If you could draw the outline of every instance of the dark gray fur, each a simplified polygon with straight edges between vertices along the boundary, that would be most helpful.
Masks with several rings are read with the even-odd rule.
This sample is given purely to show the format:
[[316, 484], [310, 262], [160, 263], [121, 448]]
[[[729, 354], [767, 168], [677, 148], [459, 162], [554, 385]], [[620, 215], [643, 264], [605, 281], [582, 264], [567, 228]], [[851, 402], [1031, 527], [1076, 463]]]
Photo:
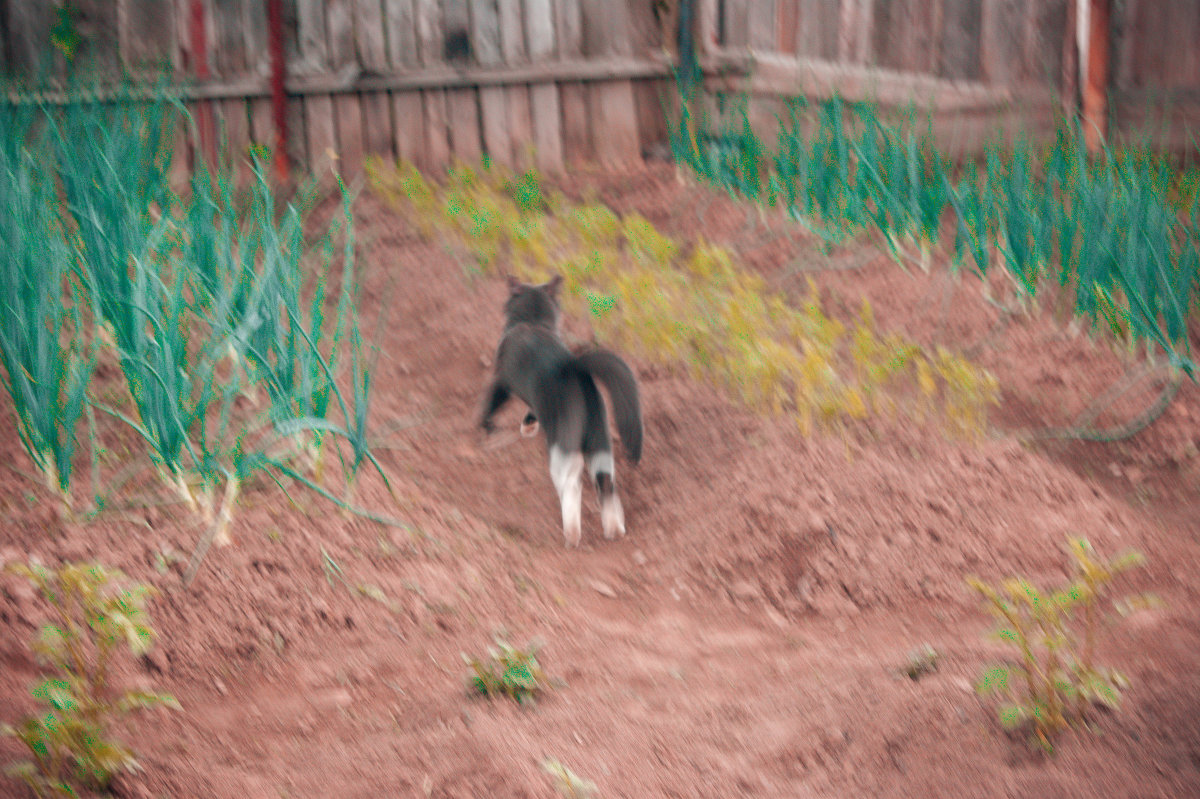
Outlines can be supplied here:
[[608, 390], [625, 451], [632, 461], [640, 459], [642, 444], [642, 418], [636, 381], [630, 368], [617, 355], [599, 348], [576, 356], [564, 345], [559, 334], [559, 313], [557, 299], [562, 277], [557, 277], [544, 285], [530, 286], [510, 279], [510, 295], [505, 307], [506, 323], [496, 356], [495, 375], [485, 397], [480, 423], [485, 430], [492, 430], [492, 416], [514, 395], [524, 401], [530, 410], [522, 426], [522, 433], [541, 427], [545, 433], [551, 474], [562, 505], [564, 538], [568, 547], [578, 546], [581, 535], [580, 505], [584, 469], [590, 472], [600, 499], [601, 521], [606, 539], [625, 535], [624, 512], [616, 489], [615, 468], [604, 400], [595, 382], [602, 381]]
[[612, 352], [598, 348], [575, 356], [559, 338], [557, 296], [562, 277], [556, 277], [547, 284], [533, 286], [510, 280], [510, 295], [505, 307], [506, 325], [496, 355], [495, 376], [486, 394], [480, 425], [486, 430], [492, 430], [491, 417], [514, 395], [524, 401], [545, 431], [547, 448], [556, 446], [564, 452], [580, 452], [586, 456], [612, 450], [604, 402], [595, 384], [595, 378], [604, 383], [612, 400], [614, 414], [625, 452], [631, 461], [637, 462], [641, 456], [643, 429], [637, 381], [628, 365]]

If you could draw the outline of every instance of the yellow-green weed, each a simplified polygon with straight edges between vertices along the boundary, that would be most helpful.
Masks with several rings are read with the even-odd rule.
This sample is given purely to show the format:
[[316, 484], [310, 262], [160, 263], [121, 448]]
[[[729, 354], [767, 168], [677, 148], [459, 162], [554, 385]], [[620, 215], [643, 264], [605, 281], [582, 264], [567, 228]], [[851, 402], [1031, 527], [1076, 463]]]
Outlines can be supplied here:
[[589, 317], [598, 339], [652, 362], [686, 370], [693, 376], [716, 384], [750, 407], [775, 414], [791, 414], [806, 435], [818, 427], [902, 412], [920, 420], [939, 413], [955, 432], [969, 436], [984, 429], [988, 407], [997, 400], [997, 384], [990, 374], [944, 349], [930, 352], [896, 334], [880, 334], [868, 303], [856, 318], [844, 323], [825, 313], [818, 288], [811, 279], [804, 299], [795, 305], [753, 273], [740, 267], [729, 250], [706, 241], [681, 242], [663, 234], [636, 212], [622, 217], [597, 202], [572, 205], [559, 195], [546, 196], [534, 171], [515, 178], [498, 168], [454, 167], [443, 184], [430, 184], [408, 163], [393, 167], [374, 160], [367, 169], [375, 192], [413, 218], [420, 232], [456, 238], [484, 273], [504, 267], [523, 280], [540, 281], [562, 273], [568, 312]]

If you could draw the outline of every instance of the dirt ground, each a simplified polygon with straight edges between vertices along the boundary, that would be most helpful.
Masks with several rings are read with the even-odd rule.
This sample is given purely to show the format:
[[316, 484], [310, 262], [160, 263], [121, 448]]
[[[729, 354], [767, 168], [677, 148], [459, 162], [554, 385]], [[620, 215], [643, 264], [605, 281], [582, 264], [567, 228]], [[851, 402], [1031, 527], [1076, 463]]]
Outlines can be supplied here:
[[[395, 528], [345, 515], [310, 494], [250, 489], [237, 515], [234, 547], [211, 551], [190, 591], [179, 578], [199, 531], [172, 505], [149, 506], [82, 525], [57, 525], [18, 442], [6, 402], [0, 425], [0, 458], [15, 468], [0, 488], [0, 558], [100, 559], [162, 590], [150, 607], [160, 638], [154, 652], [119, 673], [121, 684], [151, 686], [177, 696], [183, 712], [150, 711], [124, 729], [145, 770], [116, 784], [117, 796], [234, 799], [293, 797], [558, 797], [541, 764], [550, 757], [596, 785], [598, 797], [1200, 797], [1200, 390], [1187, 383], [1161, 420], [1123, 443], [1020, 443], [1017, 431], [1066, 424], [1127, 369], [1112, 348], [1054, 320], [1052, 309], [1001, 321], [972, 278], [900, 268], [880, 251], [859, 243], [824, 256], [809, 242], [768, 237], [737, 207], [655, 165], [631, 174], [580, 173], [562, 186], [575, 196], [595, 195], [620, 212], [638, 211], [667, 233], [726, 243], [781, 291], [804, 292], [812, 275], [834, 316], [871, 299], [880, 328], [971, 353], [998, 378], [1003, 398], [982, 441], [952, 441], [931, 426], [878, 421], [805, 439], [788, 420], [756, 416], [685, 376], [631, 359], [642, 385], [647, 447], [640, 465], [617, 464], [630, 535], [614, 543], [602, 540], [594, 497], [585, 498], [584, 545], [565, 551], [541, 441], [516, 436], [521, 411], [510, 407], [496, 420], [501, 430], [486, 442], [473, 425], [501, 321], [504, 281], [469, 276], [440, 242], [423, 241], [406, 221], [364, 192], [357, 206], [357, 233], [366, 265], [364, 328], [381, 346], [373, 411], [376, 428], [392, 430], [380, 455], [401, 505], [368, 479], [360, 499], [405, 521]], [[1124, 706], [1062, 736], [1050, 758], [1000, 728], [993, 701], [976, 695], [974, 682], [1006, 649], [986, 637], [991, 624], [963, 577], [1064, 579], [1070, 535], [1085, 535], [1103, 555], [1136, 547], [1149, 562], [1119, 587], [1155, 591], [1165, 604], [1113, 627], [1098, 658], [1130, 678]], [[560, 684], [532, 708], [469, 697], [462, 653], [482, 655], [498, 633], [517, 645], [540, 638], [542, 666]], [[5, 576], [0, 579], [0, 705], [4, 721], [34, 708], [28, 690], [40, 672], [27, 647], [45, 612], [27, 587]], [[910, 652], [927, 643], [941, 655], [937, 670], [916, 682], [900, 674]], [[0, 796], [25, 796], [18, 783], [0, 778]], [[0, 743], [0, 761], [22, 754], [10, 739]]]

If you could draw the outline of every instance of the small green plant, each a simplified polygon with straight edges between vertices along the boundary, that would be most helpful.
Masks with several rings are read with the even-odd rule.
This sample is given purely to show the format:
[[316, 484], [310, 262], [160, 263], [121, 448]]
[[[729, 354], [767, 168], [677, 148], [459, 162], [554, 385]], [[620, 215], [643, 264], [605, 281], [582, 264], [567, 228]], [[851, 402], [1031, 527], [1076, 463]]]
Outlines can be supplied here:
[[[1053, 752], [1053, 738], [1075, 722], [1084, 721], [1094, 703], [1114, 709], [1119, 705], [1121, 690], [1128, 683], [1119, 672], [1095, 665], [1094, 658], [1102, 614], [1102, 603], [1109, 597], [1110, 583], [1120, 574], [1144, 563], [1143, 555], [1132, 551], [1106, 561], [1098, 560], [1091, 545], [1085, 539], [1073, 539], [1068, 543], [1076, 571], [1073, 579], [1065, 588], [1046, 592], [1021, 577], [1012, 577], [993, 587], [972, 576], [967, 583], [984, 597], [988, 608], [1001, 624], [995, 635], [1017, 647], [1020, 662], [989, 667], [977, 687], [981, 694], [1000, 694], [1004, 701], [999, 710], [1000, 721], [1008, 729], [1029, 729], [1032, 741], [1047, 752]], [[1118, 605], [1126, 609], [1151, 602], [1147, 596], [1127, 597]]]
[[472, 670], [469, 680], [470, 688], [474, 692], [487, 697], [506, 696], [522, 704], [531, 703], [549, 687], [549, 680], [537, 661], [536, 655], [543, 645], [534, 639], [523, 649], [512, 646], [497, 636], [496, 647], [489, 647], [487, 659], [473, 658], [463, 655], [464, 660]]
[[180, 707], [170, 695], [134, 690], [117, 693], [108, 681], [113, 658], [123, 645], [135, 656], [148, 652], [154, 637], [144, 606], [153, 589], [143, 584], [130, 585], [122, 573], [97, 564], [66, 564], [55, 570], [33, 564], [7, 564], [6, 570], [29, 580], [50, 606], [53, 617], [32, 647], [54, 673], [31, 691], [45, 709], [19, 721], [15, 727], [3, 725], [0, 733], [18, 738], [34, 757], [9, 767], [9, 773], [25, 781], [37, 796], [76, 796], [76, 786], [104, 790], [117, 772], [137, 769], [133, 751], [108, 735], [116, 720], [134, 711], [155, 706]]
[[595, 784], [577, 775], [556, 759], [548, 758], [542, 762], [542, 768], [553, 778], [555, 786], [560, 795], [567, 799], [593, 799], [597, 796]]

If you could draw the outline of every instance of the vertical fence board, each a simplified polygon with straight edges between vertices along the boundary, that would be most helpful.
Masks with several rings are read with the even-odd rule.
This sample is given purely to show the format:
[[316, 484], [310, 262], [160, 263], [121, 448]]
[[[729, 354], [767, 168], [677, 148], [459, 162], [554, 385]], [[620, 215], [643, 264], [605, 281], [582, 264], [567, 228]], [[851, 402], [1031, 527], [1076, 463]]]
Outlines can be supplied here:
[[577, 164], [595, 159], [595, 151], [591, 137], [592, 128], [589, 115], [587, 90], [582, 82], [565, 82], [560, 85], [560, 92], [563, 126], [563, 140], [564, 158], [566, 162]]
[[[504, 88], [511, 165], [516, 169], [524, 169], [532, 166], [533, 123], [528, 84], [515, 84]], [[497, 21], [502, 62], [511, 67], [527, 61], [527, 53], [521, 0], [497, 0]]]
[[122, 0], [117, 4], [118, 19], [119, 57], [123, 67], [132, 72], [155, 69], [168, 62], [175, 47], [173, 36], [175, 29], [175, 7], [173, 3], [151, 3], [140, 0]]
[[425, 143], [426, 131], [421, 92], [395, 92], [391, 96], [395, 136], [394, 147], [397, 158], [409, 161], [423, 169], [430, 169]]
[[247, 66], [250, 71], [262, 74], [269, 74], [270, 64], [270, 54], [268, 44], [268, 25], [266, 3], [262, 0], [251, 0], [244, 7], [243, 21], [244, 27], [244, 43], [247, 53]]
[[776, 0], [758, 0], [750, 4], [746, 23], [747, 27], [747, 42], [750, 47], [757, 50], [774, 51], [778, 50], [777, 16], [777, 5]]
[[[472, 164], [478, 161], [482, 154], [482, 142], [477, 94], [475, 88], [452, 88], [446, 90], [446, 98], [450, 147], [455, 158]], [[442, 0], [442, 22], [443, 56], [445, 60], [465, 65], [471, 62], [473, 56], [470, 32], [470, 14], [467, 0]]]
[[697, 6], [696, 11], [696, 33], [697, 55], [715, 54], [724, 44], [720, 37], [721, 26], [718, 0], [695, 0]]
[[838, 41], [838, 59], [849, 63], [864, 64], [870, 63], [872, 55], [871, 49], [875, 15], [874, 0], [842, 0]]
[[[303, 164], [311, 169], [316, 162], [307, 160], [311, 151], [308, 145], [305, 117], [305, 104], [303, 98], [295, 96], [287, 98], [285, 106], [285, 113], [288, 136], [285, 146], [288, 159], [290, 164]], [[273, 132], [270, 140], [271, 146], [275, 147], [275, 142]]]
[[310, 74], [325, 70], [329, 65], [329, 56], [323, 0], [296, 0], [297, 46], [299, 58], [289, 65], [292, 72], [299, 74]]
[[593, 127], [592, 140], [596, 150], [596, 158], [605, 166], [626, 167], [640, 159], [639, 137], [632, 86], [630, 81], [609, 81], [596, 84], [590, 88], [589, 105], [590, 117]]
[[359, 64], [367, 71], [378, 73], [387, 72], [389, 65], [383, 13], [382, 0], [355, 0], [353, 8], [354, 18], [353, 30]]
[[[71, 5], [76, 12], [75, 21], [81, 40], [75, 52], [75, 59], [77, 63], [95, 67], [105, 73], [119, 70], [119, 24], [116, 4], [109, 0], [72, 0]], [[47, 30], [42, 30], [36, 42], [46, 42]], [[10, 4], [10, 9], [25, 3], [17, 2]]]
[[542, 83], [530, 86], [530, 100], [533, 110], [533, 139], [536, 150], [536, 165], [540, 170], [553, 173], [561, 171], [564, 163], [559, 89], [554, 83]]
[[721, 17], [719, 21], [722, 33], [722, 44], [728, 48], [744, 48], [749, 46], [749, 38], [751, 3], [727, 2], [721, 3]]
[[[253, 144], [270, 150], [276, 146], [272, 104], [269, 98], [256, 97], [249, 102], [250, 132], [250, 140]], [[289, 126], [289, 131], [294, 131]]]
[[879, 3], [875, 9], [876, 17], [873, 22], [873, 42], [874, 64], [892, 69], [917, 73], [929, 73], [933, 71], [937, 62], [937, 46], [933, 35], [937, 24], [935, 17], [940, 16], [938, 0], [892, 0], [888, 2]]
[[1019, 0], [983, 0], [981, 12], [981, 30], [980, 53], [982, 80], [996, 84], [1010, 83], [1019, 73], [1019, 63], [1021, 55], [1019, 47], [1020, 38], [1014, 33], [1020, 30]]
[[[533, 128], [533, 144], [536, 149], [535, 161], [539, 169], [550, 172], [562, 170], [563, 156], [560, 106], [557, 86], [552, 83], [530, 85], [529, 91]], [[527, 50], [530, 60], [534, 62], [548, 60], [556, 53], [556, 32], [552, 0], [525, 0], [525, 30]]]
[[982, 62], [979, 56], [982, 17], [980, 3], [947, 2], [943, 7], [942, 24], [942, 43], [937, 74], [946, 78], [964, 80], [978, 80]]
[[[422, 91], [423, 112], [425, 126], [427, 169], [443, 169], [450, 161], [450, 143], [448, 133], [447, 106], [446, 92], [440, 88]], [[415, 0], [415, 15], [417, 48], [421, 66], [434, 67], [442, 62], [442, 30], [441, 9], [437, 0]]]
[[837, 58], [839, 42], [839, 28], [841, 16], [837, 5], [820, 0], [801, 0], [798, 40], [802, 43], [801, 54], [817, 58], [832, 60]]
[[535, 62], [544, 60], [553, 55], [555, 51], [555, 27], [552, 0], [524, 0], [524, 20], [528, 57]]
[[448, 114], [448, 125], [450, 146], [455, 158], [473, 165], [480, 160], [483, 150], [480, 130], [477, 95], [475, 89], [454, 89], [445, 91]]
[[[566, 81], [559, 84], [559, 96], [563, 159], [565, 163], [579, 164], [594, 159], [588, 110], [587, 90], [581, 81]], [[578, 60], [583, 58], [584, 37], [583, 32], [583, 11], [579, 0], [556, 0], [560, 52], [565, 60]]]
[[415, 67], [421, 62], [417, 44], [414, 0], [385, 0], [385, 16], [384, 25], [386, 33], [389, 59], [393, 68], [398, 69]]
[[[382, 0], [354, 0], [354, 35], [359, 65], [366, 71], [374, 73], [386, 73], [390, 67], [386, 40]], [[393, 157], [394, 136], [392, 127], [389, 97], [386, 91], [364, 92], [360, 98], [363, 129], [363, 146], [366, 154], [379, 156], [389, 160]]]
[[663, 103], [670, 100], [670, 93], [674, 91], [674, 82], [661, 80], [639, 80], [632, 83], [637, 113], [640, 151], [644, 153], [667, 140], [666, 116]]
[[[391, 112], [393, 128], [393, 150], [396, 158], [408, 161], [423, 169], [429, 169], [425, 144], [425, 126], [423, 106], [421, 93], [416, 91], [397, 91], [390, 94]], [[413, 0], [385, 0], [385, 25], [389, 57], [392, 69], [399, 72], [411, 71], [420, 65], [420, 54], [417, 41], [416, 5]]]
[[557, 38], [560, 52], [564, 59], [574, 59], [580, 56], [583, 44], [582, 13], [579, 0], [555, 0], [554, 11]]
[[510, 127], [508, 93], [505, 87], [484, 87], [479, 90], [479, 103], [484, 151], [492, 161], [509, 166], [516, 166]]
[[[479, 88], [479, 106], [484, 150], [492, 160], [510, 166], [514, 164], [512, 142], [509, 126], [507, 92], [504, 87], [490, 86]], [[496, 0], [471, 0], [471, 33], [473, 49], [480, 64], [484, 66], [497, 66], [503, 63], [502, 33], [500, 26], [499, 10]]]
[[247, 70], [247, 59], [243, 20], [245, 12], [245, 0], [212, 0], [209, 4], [211, 9], [209, 18], [213, 34], [210, 40], [210, 65], [214, 72], [223, 77], [242, 76]]
[[316, 172], [322, 172], [329, 167], [337, 151], [337, 141], [334, 125], [334, 111], [332, 98], [328, 95], [311, 95], [303, 100], [303, 105], [306, 127], [307, 148], [310, 167]]
[[[334, 129], [336, 138], [335, 149], [339, 157], [337, 170], [344, 175], [358, 174], [363, 162], [364, 150], [362, 105], [358, 93], [342, 93], [333, 95]], [[356, 63], [356, 57], [352, 0], [327, 0], [325, 5], [330, 64], [335, 69]]]
[[[631, 81], [599, 81], [588, 86], [589, 119], [593, 127], [591, 139], [596, 151], [597, 160], [607, 165], [626, 166], [641, 159], [636, 108]], [[588, 55], [607, 56], [630, 56], [631, 44], [629, 18], [624, 4], [615, 5], [601, 0], [582, 0], [581, 7], [583, 13], [585, 49]]]
[[338, 171], [345, 175], [356, 175], [361, 169], [365, 154], [362, 105], [358, 93], [333, 94], [332, 101], [333, 113], [335, 114], [334, 127], [336, 138], [336, 151], [339, 157]]
[[778, 18], [776, 38], [776, 47], [780, 53], [793, 55], [797, 53], [797, 39], [799, 30], [800, 0], [778, 0]]
[[247, 159], [250, 140], [249, 122], [246, 102], [238, 97], [221, 101], [219, 106], [223, 131], [225, 151], [223, 161], [225, 167], [231, 169], [237, 186], [244, 187], [249, 183], [250, 171]]
[[49, 30], [53, 24], [53, 9], [47, 4], [37, 4], [13, 0], [7, 0], [7, 30], [0, 31], [0, 36], [4, 36], [4, 49], [14, 71], [33, 72], [40, 67], [44, 58], [48, 60], [54, 55], [45, 48], [44, 43], [46, 39], [45, 32]]
[[378, 156], [386, 160], [391, 160], [394, 156], [394, 135], [392, 127], [392, 119], [389, 94], [385, 91], [376, 91], [362, 94], [361, 103], [363, 126], [363, 146], [366, 154]]
[[430, 169], [442, 169], [450, 163], [451, 153], [448, 127], [447, 92], [440, 90], [423, 91], [423, 106], [424, 112], [427, 162]]

